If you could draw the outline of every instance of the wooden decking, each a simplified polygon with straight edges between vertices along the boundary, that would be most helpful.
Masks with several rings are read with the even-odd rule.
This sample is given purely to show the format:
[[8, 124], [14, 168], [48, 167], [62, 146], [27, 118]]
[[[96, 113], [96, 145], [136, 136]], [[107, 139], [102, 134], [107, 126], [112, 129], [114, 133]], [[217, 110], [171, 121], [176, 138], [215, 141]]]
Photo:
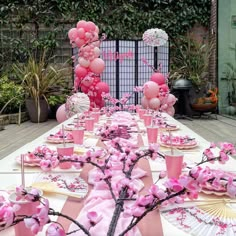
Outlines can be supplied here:
[[30, 142], [44, 133], [54, 127], [58, 124], [56, 120], [48, 120], [47, 122], [39, 123], [33, 123], [29, 121], [19, 124], [21, 125], [14, 124], [6, 125], [4, 130], [0, 131], [0, 159], [6, 156], [12, 152], [16, 150], [27, 143]]
[[[7, 125], [3, 131], [0, 131], [0, 159], [6, 156], [20, 147], [33, 140], [58, 124], [55, 120], [48, 120], [47, 122], [36, 124], [29, 121], [25, 122], [20, 125]], [[215, 142], [226, 141], [236, 144], [236, 121], [219, 115], [217, 120], [213, 119], [207, 119], [203, 118], [199, 119], [195, 119], [191, 121], [184, 119], [177, 120], [179, 121], [209, 141]]]

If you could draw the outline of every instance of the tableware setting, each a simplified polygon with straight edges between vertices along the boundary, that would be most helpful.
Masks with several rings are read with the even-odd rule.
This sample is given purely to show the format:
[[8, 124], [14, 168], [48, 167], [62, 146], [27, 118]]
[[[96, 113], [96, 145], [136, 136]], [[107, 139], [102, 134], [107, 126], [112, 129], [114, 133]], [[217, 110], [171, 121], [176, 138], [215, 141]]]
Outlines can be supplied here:
[[67, 174], [61, 173], [42, 173], [40, 174], [35, 176], [34, 181], [31, 186], [41, 190], [46, 193], [52, 193], [64, 195], [73, 197], [78, 198], [83, 198], [87, 195], [88, 191], [88, 185], [85, 180], [80, 177], [78, 173], [65, 173]]
[[64, 142], [68, 143], [72, 143], [73, 141], [73, 137], [71, 133], [72, 132], [66, 131], [65, 131], [62, 129], [59, 130], [59, 131], [54, 134], [50, 134], [47, 138], [46, 136], [46, 142], [51, 143], [57, 143], [59, 144]]
[[172, 146], [175, 148], [180, 149], [191, 149], [197, 147], [198, 145], [197, 141], [193, 138], [187, 135], [171, 135], [167, 133], [161, 133], [160, 136], [160, 145], [164, 147], [168, 147], [168, 148]]
[[[41, 160], [45, 160], [58, 157], [58, 154], [56, 150], [52, 148], [50, 148], [46, 145], [39, 145], [41, 146], [37, 146], [33, 151], [28, 151], [28, 152], [23, 154], [24, 161], [24, 165], [33, 167], [36, 166], [40, 166], [40, 164]], [[18, 164], [21, 164], [21, 156], [17, 156], [15, 159]]]

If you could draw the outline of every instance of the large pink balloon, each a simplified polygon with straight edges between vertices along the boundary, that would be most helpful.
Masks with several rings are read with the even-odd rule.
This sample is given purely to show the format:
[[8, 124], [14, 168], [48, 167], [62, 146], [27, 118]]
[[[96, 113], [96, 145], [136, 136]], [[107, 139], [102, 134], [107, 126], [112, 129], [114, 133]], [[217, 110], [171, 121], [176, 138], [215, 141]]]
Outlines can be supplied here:
[[79, 28], [78, 30], [78, 34], [79, 38], [83, 39], [85, 36], [85, 32], [84, 28]]
[[85, 44], [85, 40], [80, 38], [76, 38], [75, 42], [76, 46], [80, 48], [81, 47]]
[[56, 114], [56, 118], [59, 123], [61, 123], [65, 121], [66, 120], [67, 120], [65, 108], [65, 104], [62, 104], [57, 110]]
[[173, 106], [170, 107], [169, 106], [165, 112], [171, 116], [174, 116], [175, 112], [175, 110]]
[[71, 28], [68, 33], [68, 36], [70, 40], [75, 41], [78, 36], [78, 33], [77, 28]]
[[91, 60], [90, 66], [91, 67], [89, 67], [91, 71], [97, 74], [98, 74], [102, 73], [105, 67], [105, 62], [100, 58], [95, 58], [92, 62]]
[[85, 28], [87, 22], [84, 20], [80, 20], [77, 24], [77, 28], [79, 29], [80, 28]]
[[156, 83], [152, 81], [149, 81], [145, 83], [144, 86], [144, 92], [143, 92], [146, 97], [146, 98], [150, 99], [158, 96], [159, 94], [159, 87], [157, 83], [156, 85]]
[[157, 98], [154, 98], [150, 99], [148, 104], [150, 109], [157, 110], [160, 108], [160, 100]]
[[88, 21], [85, 26], [85, 30], [89, 32], [95, 31], [96, 30], [96, 26], [93, 22], [89, 21]]
[[141, 103], [142, 107], [146, 109], [148, 107], [149, 99], [147, 99], [144, 95], [141, 99]]
[[78, 78], [79, 79], [84, 78], [88, 73], [87, 69], [79, 65], [78, 64], [75, 68], [75, 73]]
[[177, 99], [173, 94], [169, 94], [166, 100], [166, 102], [168, 105], [169, 106], [173, 106], [175, 104]]
[[150, 80], [157, 83], [159, 85], [165, 84], [165, 78], [163, 74], [161, 73], [155, 72], [157, 73], [152, 74], [152, 75]]
[[98, 95], [101, 95], [104, 91], [104, 93], [108, 93], [110, 91], [109, 86], [107, 83], [103, 82], [98, 82], [96, 86], [96, 88]]
[[81, 66], [86, 68], [89, 67], [90, 63], [89, 61], [81, 57], [78, 59], [78, 61]]

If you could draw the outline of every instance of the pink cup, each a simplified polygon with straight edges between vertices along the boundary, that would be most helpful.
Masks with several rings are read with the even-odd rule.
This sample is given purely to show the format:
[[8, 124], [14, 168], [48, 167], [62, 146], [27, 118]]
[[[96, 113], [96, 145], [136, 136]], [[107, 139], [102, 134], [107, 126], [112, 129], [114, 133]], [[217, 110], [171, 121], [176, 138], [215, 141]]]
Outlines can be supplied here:
[[170, 151], [165, 152], [165, 157], [167, 173], [168, 178], [174, 178], [178, 179], [181, 174], [182, 171], [183, 157], [184, 156], [183, 153], [175, 149], [173, 149], [173, 153]]
[[158, 127], [156, 126], [148, 126], [146, 127], [147, 131], [148, 142], [149, 144], [153, 143], [157, 143], [158, 131]]
[[94, 122], [97, 123], [99, 122], [100, 112], [91, 112], [91, 114], [90, 114], [93, 119], [94, 117]]
[[[9, 197], [9, 201], [10, 201], [12, 205], [16, 204], [20, 205], [20, 208], [17, 212], [16, 210], [16, 215], [25, 215], [30, 216], [37, 213], [37, 207], [39, 204], [39, 202], [33, 202], [26, 200], [16, 200], [16, 195], [15, 193], [11, 193]], [[15, 236], [34, 236], [35, 234], [28, 228], [26, 228], [24, 221], [22, 221], [18, 223], [14, 226], [15, 234]], [[39, 191], [41, 196], [43, 195], [42, 191]]]
[[84, 129], [83, 127], [80, 127], [76, 128], [72, 130], [72, 134], [74, 142], [74, 144], [81, 144], [79, 145], [83, 144], [84, 136]]
[[152, 122], [152, 115], [150, 114], [144, 114], [143, 117], [145, 126], [150, 126]]
[[146, 113], [146, 109], [139, 109], [138, 112], [140, 119], [143, 119], [144, 114]]
[[[74, 145], [70, 145], [68, 144], [64, 146], [63, 143], [62, 145], [58, 145], [57, 147], [57, 151], [60, 157], [61, 156], [71, 156], [73, 154], [74, 150]], [[61, 162], [63, 163], [59, 163], [59, 167], [62, 169], [70, 169], [72, 167], [72, 163], [70, 162]]]
[[85, 129], [88, 131], [93, 131], [94, 127], [94, 123], [95, 119], [93, 118], [86, 118], [85, 121]]

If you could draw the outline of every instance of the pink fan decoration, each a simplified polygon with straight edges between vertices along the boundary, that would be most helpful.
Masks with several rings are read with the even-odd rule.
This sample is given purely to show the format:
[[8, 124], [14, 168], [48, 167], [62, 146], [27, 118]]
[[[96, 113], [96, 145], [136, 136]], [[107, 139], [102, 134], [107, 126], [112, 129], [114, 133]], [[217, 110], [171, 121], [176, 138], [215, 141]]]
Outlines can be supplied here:
[[147, 45], [155, 47], [157, 46], [161, 46], [165, 44], [168, 40], [168, 36], [166, 32], [161, 29], [155, 28], [154, 29], [150, 29], [144, 32], [143, 36], [143, 40]]

